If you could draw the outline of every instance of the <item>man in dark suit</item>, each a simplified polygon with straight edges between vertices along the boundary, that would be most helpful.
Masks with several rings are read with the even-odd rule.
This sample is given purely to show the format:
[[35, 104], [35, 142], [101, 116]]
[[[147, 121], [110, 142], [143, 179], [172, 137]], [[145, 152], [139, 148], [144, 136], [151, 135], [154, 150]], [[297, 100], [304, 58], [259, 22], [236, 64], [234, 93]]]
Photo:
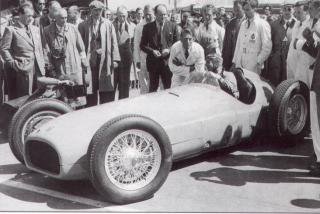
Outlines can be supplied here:
[[32, 25], [34, 12], [33, 7], [27, 4], [21, 6], [19, 9], [19, 21], [13, 26], [6, 27], [0, 46], [0, 52], [6, 67], [6, 75], [8, 86], [8, 90], [9, 100], [30, 94], [36, 89], [36, 76], [45, 76], [44, 60], [42, 44], [37, 41], [40, 41], [40, 32], [38, 27]]
[[49, 13], [45, 15], [40, 16], [34, 19], [34, 25], [40, 28], [41, 37], [43, 41], [43, 47], [44, 45], [44, 28], [48, 26], [52, 23], [53, 23], [55, 18], [54, 18], [58, 12], [61, 8], [61, 6], [59, 2], [57, 1], [50, 1], [48, 4], [48, 9]]
[[171, 87], [171, 82], [172, 74], [170, 70], [168, 65], [168, 61], [170, 53], [170, 47], [177, 41], [178, 41], [180, 36], [178, 26], [174, 23], [167, 20], [167, 10], [166, 5], [160, 4], [155, 7], [156, 20], [152, 22], [145, 25], [143, 31], [140, 46], [141, 50], [147, 54], [147, 58], [146, 60], [148, 73], [149, 71], [150, 85], [149, 92], [153, 92], [157, 91], [159, 84], [160, 76], [164, 87], [164, 89], [167, 89]]
[[272, 51], [266, 63], [265, 69], [262, 76], [269, 80], [275, 86], [279, 85], [283, 80], [287, 79], [287, 68], [286, 70], [287, 65], [286, 61], [288, 53], [291, 37], [292, 28], [293, 28], [296, 21], [293, 15], [293, 5], [284, 5], [283, 10], [283, 15], [279, 19], [275, 21], [270, 23], [271, 29], [271, 37], [273, 45], [272, 47]]
[[226, 30], [224, 39], [222, 52], [223, 64], [224, 69], [228, 71], [231, 67], [237, 40], [238, 35], [241, 23], [245, 19], [245, 15], [242, 6], [242, 2], [239, 0], [235, 0], [234, 3], [233, 9], [235, 16], [226, 26]]

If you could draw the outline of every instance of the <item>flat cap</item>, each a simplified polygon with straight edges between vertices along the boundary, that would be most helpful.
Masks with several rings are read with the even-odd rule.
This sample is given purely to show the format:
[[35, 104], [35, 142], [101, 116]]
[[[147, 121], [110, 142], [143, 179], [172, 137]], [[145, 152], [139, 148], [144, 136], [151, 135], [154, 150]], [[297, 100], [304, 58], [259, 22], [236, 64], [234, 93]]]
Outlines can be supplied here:
[[89, 5], [89, 8], [92, 9], [105, 9], [106, 8], [105, 4], [98, 0], [96, 0], [92, 1]]

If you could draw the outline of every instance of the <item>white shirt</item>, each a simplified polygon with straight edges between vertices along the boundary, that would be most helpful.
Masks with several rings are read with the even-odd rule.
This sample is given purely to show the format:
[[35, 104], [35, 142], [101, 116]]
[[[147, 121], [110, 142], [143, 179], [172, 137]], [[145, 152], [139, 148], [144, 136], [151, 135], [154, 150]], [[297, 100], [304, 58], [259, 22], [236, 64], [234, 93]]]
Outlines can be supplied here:
[[142, 34], [143, 28], [146, 23], [146, 22], [144, 19], [136, 26], [134, 34], [134, 43], [133, 58], [135, 63], [139, 63], [144, 60], [145, 60], [147, 55], [142, 50], [141, 52], [140, 45]]
[[217, 53], [221, 55], [221, 53], [223, 46], [224, 37], [225, 33], [225, 29], [218, 25], [214, 19], [208, 26], [208, 31], [205, 24], [203, 23], [202, 22], [200, 26], [198, 31], [196, 40], [199, 42], [204, 49], [211, 48], [216, 48]]
[[255, 14], [253, 18], [250, 21], [250, 25], [248, 29], [248, 20], [243, 21], [241, 24], [237, 40], [233, 62], [237, 67], [241, 67], [255, 72], [260, 74], [264, 62], [266, 61], [270, 54], [272, 49], [271, 32], [271, 28], [268, 22], [260, 18], [259, 14]]
[[[172, 87], [178, 86], [181, 85], [186, 84], [186, 81], [190, 75], [190, 66], [194, 65], [195, 67], [195, 72], [204, 72], [205, 58], [204, 53], [204, 49], [198, 43], [194, 42], [193, 41], [191, 48], [187, 51], [189, 51], [189, 55], [187, 59], [185, 56], [185, 50], [181, 42], [182, 41], [176, 41], [171, 48], [170, 56], [169, 61], [169, 66], [171, 71], [173, 75], [172, 80]], [[176, 58], [181, 62], [185, 65], [180, 66], [176, 66], [173, 62], [173, 61]]]

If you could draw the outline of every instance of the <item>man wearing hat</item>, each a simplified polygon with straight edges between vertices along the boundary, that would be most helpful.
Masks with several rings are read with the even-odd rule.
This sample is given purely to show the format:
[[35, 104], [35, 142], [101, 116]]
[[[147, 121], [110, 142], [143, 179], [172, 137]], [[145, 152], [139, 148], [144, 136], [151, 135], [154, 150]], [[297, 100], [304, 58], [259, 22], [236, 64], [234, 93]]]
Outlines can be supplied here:
[[114, 68], [118, 67], [118, 63], [120, 58], [115, 29], [110, 21], [102, 17], [102, 14], [105, 8], [104, 4], [98, 0], [94, 0], [89, 4], [90, 11], [90, 15], [88, 19], [79, 24], [78, 28], [84, 43], [89, 64], [87, 72], [87, 76], [90, 82], [87, 92], [88, 93], [87, 100], [88, 106], [93, 106], [98, 104], [98, 94], [100, 98], [100, 103], [104, 103], [114, 101], [115, 96], [114, 79]]
[[245, 10], [246, 20], [242, 22], [239, 32], [238, 36], [234, 55], [233, 60], [233, 65], [231, 70], [236, 67], [240, 67], [254, 72], [260, 75], [263, 68], [265, 62], [269, 56], [272, 48], [271, 33], [271, 29], [269, 23], [261, 18], [256, 12], [256, 8], [258, 8], [258, 0], [248, 0], [243, 3], [244, 12]]

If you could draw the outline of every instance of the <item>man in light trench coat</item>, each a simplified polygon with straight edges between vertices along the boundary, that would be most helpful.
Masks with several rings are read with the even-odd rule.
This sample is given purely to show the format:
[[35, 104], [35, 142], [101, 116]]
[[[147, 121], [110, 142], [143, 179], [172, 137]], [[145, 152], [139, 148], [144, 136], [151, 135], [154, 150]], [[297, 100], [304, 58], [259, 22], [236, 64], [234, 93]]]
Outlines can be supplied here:
[[102, 17], [102, 15], [105, 5], [101, 2], [97, 0], [93, 0], [89, 5], [91, 13], [90, 17], [85, 21], [79, 24], [79, 31], [84, 42], [88, 61], [89, 61], [89, 65], [87, 73], [88, 80], [90, 80], [90, 84], [87, 91], [88, 94], [87, 99], [88, 106], [93, 106], [98, 104], [98, 95], [99, 93], [100, 103], [104, 103], [114, 101], [115, 96], [114, 79], [114, 68], [118, 67], [118, 62], [121, 60], [118, 48], [117, 39], [114, 27], [110, 21]]

